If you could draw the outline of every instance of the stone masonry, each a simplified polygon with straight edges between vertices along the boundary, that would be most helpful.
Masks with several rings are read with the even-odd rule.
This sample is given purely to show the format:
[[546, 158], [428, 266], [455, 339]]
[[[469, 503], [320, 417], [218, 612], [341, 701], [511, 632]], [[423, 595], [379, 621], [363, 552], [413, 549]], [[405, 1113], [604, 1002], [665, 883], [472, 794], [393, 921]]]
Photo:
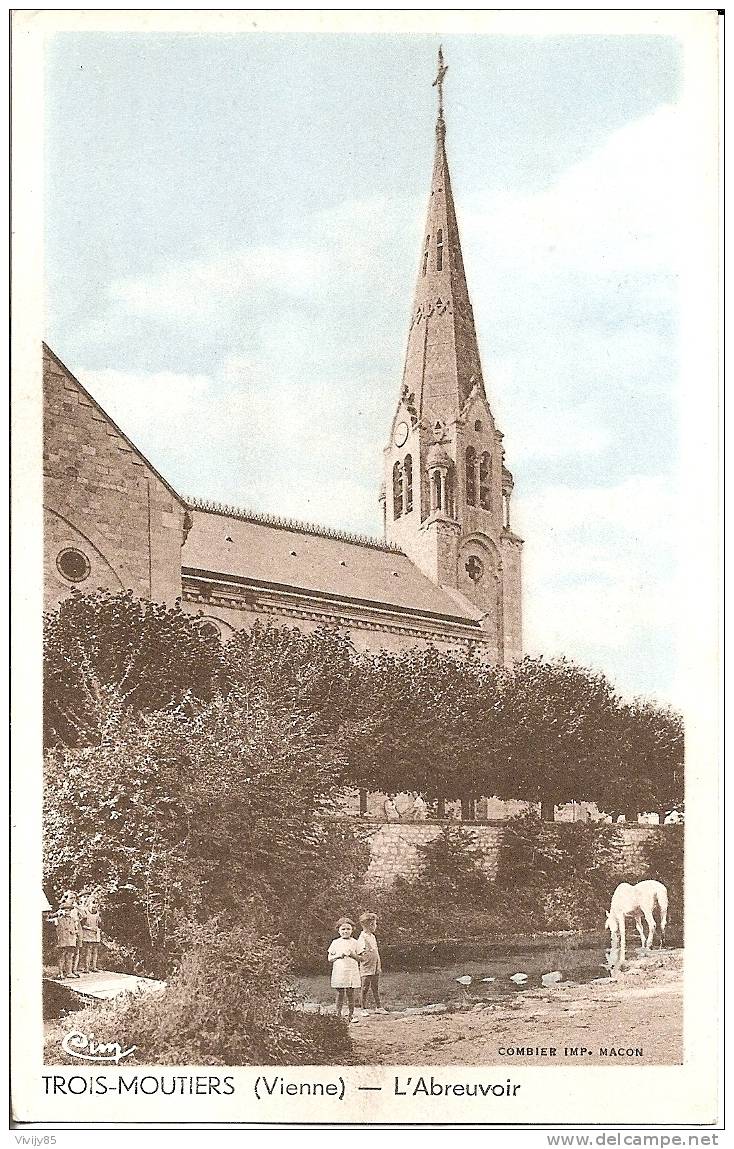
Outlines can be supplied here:
[[[186, 508], [179, 496], [155, 471], [52, 352], [43, 347], [44, 425], [44, 558], [45, 609], [53, 609], [77, 584], [82, 591], [131, 589], [137, 597], [173, 604], [181, 595], [181, 549]], [[81, 567], [81, 577], [65, 578], [63, 553], [72, 551]]]
[[[367, 873], [367, 883], [375, 887], [389, 886], [398, 878], [413, 879], [418, 877], [422, 859], [418, 846], [424, 846], [437, 836], [442, 828], [443, 823], [432, 822], [428, 823], [391, 823], [377, 824], [361, 823], [362, 829], [370, 845], [371, 858]], [[622, 825], [614, 827], [620, 832], [624, 842], [621, 853], [622, 868], [640, 880], [645, 876], [644, 849], [651, 836], [661, 831], [658, 826]], [[469, 833], [480, 852], [480, 865], [492, 881], [496, 878], [499, 853], [506, 826], [499, 822], [483, 824], [461, 824], [461, 828]], [[681, 827], [666, 827], [663, 832], [678, 833]], [[563, 832], [573, 833], [573, 827], [563, 827]]]

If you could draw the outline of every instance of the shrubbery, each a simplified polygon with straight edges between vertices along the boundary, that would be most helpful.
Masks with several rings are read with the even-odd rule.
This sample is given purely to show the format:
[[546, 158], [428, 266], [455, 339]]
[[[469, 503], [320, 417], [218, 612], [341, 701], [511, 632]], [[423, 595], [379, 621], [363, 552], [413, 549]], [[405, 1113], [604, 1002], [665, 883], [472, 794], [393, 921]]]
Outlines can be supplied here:
[[645, 859], [648, 869], [647, 876], [661, 881], [667, 887], [669, 899], [668, 926], [666, 937], [669, 943], [683, 944], [684, 909], [685, 905], [684, 866], [684, 829], [681, 825], [668, 827], [650, 835], [645, 846]]
[[539, 929], [594, 929], [603, 926], [603, 914], [612, 890], [624, 876], [621, 848], [624, 841], [616, 826], [594, 823], [548, 824], [531, 812], [509, 819], [505, 827], [498, 865], [497, 888], [499, 896], [511, 904], [526, 894], [525, 909]]
[[[196, 1062], [318, 1061], [322, 1039], [332, 1061], [349, 1049], [348, 1035], [317, 1016], [294, 1011], [287, 987], [287, 968], [321, 968], [337, 917], [369, 908], [380, 915], [383, 935], [397, 939], [489, 935], [595, 926], [614, 874], [614, 829], [550, 827], [531, 818], [510, 822], [494, 886], [481, 868], [472, 836], [463, 827], [447, 827], [424, 848], [421, 877], [379, 893], [363, 888], [370, 853], [360, 827], [326, 820], [344, 786], [419, 790], [433, 799], [489, 794], [552, 802], [602, 794], [611, 801], [674, 802], [682, 796], [682, 725], [678, 716], [654, 707], [623, 707], [605, 678], [568, 663], [526, 659], [508, 671], [430, 649], [399, 654], [357, 655], [347, 637], [330, 628], [305, 635], [295, 629], [257, 626], [223, 646], [193, 616], [123, 594], [73, 594], [45, 621], [44, 676], [47, 757], [44, 778], [44, 878], [52, 900], [65, 888], [102, 888], [104, 929], [113, 938], [116, 967], [169, 979], [164, 1004], [151, 996], [100, 1011], [96, 1028], [120, 1026], [151, 1060]], [[671, 885], [683, 879], [675, 857], [660, 856], [650, 868], [671, 873]]]
[[423, 856], [422, 872], [412, 881], [400, 879], [378, 897], [382, 930], [403, 947], [414, 939], [428, 941], [441, 939], [498, 938], [506, 939], [534, 933], [574, 930], [602, 931], [607, 902], [617, 882], [625, 878], [620, 853], [621, 835], [614, 826], [594, 824], [550, 825], [531, 813], [506, 821], [499, 853], [496, 881], [491, 881], [480, 863], [480, 852], [472, 833], [461, 827], [446, 826], [428, 845], [419, 848]]
[[[257, 925], [244, 924], [224, 929], [214, 919], [205, 924], [187, 923], [181, 926], [177, 940], [182, 954], [178, 969], [172, 974], [164, 992], [153, 991], [118, 999], [100, 1008], [93, 1008], [74, 1014], [74, 1028], [93, 1036], [96, 1041], [116, 1041], [125, 1048], [136, 1046], [138, 1051], [124, 1064], [209, 1065], [284, 1064], [317, 1064], [350, 1061], [351, 1044], [345, 1023], [335, 1018], [301, 1013], [288, 977], [289, 955], [274, 938], [260, 933]], [[51, 1026], [47, 1035], [45, 1060], [49, 1063], [67, 1060], [60, 1046], [61, 1029], [68, 1029], [68, 1023]]]

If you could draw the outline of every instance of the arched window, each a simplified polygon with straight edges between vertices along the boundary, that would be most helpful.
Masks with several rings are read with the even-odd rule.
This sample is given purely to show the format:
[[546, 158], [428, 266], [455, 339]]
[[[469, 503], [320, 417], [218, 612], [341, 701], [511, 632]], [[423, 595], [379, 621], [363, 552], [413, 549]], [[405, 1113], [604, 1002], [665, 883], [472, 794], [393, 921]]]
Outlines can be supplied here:
[[490, 510], [490, 456], [488, 452], [484, 452], [481, 456], [479, 471], [479, 496], [481, 509]]
[[436, 260], [436, 269], [438, 272], [442, 271], [443, 265], [443, 236], [442, 229], [439, 229], [437, 233]]
[[426, 274], [429, 254], [430, 236], [429, 234], [426, 238], [424, 253], [423, 258], [422, 271], [423, 277]]
[[412, 464], [412, 458], [410, 454], [405, 456], [404, 464], [405, 502], [405, 513], [407, 514], [411, 512], [413, 508], [413, 487]]
[[468, 505], [472, 506], [476, 506], [476, 454], [473, 447], [468, 447], [466, 451], [466, 500]]
[[395, 520], [402, 515], [403, 507], [403, 478], [401, 465], [399, 461], [396, 461], [393, 468], [393, 516]]

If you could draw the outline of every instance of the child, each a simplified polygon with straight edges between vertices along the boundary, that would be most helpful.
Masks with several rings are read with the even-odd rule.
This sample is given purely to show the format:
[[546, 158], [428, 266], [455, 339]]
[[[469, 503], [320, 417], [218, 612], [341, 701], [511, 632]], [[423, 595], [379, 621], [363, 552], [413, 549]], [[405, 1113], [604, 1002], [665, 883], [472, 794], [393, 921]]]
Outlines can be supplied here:
[[73, 957], [72, 976], [76, 977], [80, 977], [79, 969], [82, 952], [83, 939], [82, 935], [81, 916], [81, 908], [80, 899], [76, 892], [70, 890], [70, 895], [73, 900], [73, 907], [70, 912], [76, 921], [77, 932], [75, 948]]
[[361, 1008], [365, 1010], [370, 989], [371, 989], [376, 1009], [380, 1012], [385, 1012], [381, 1004], [379, 992], [379, 975], [381, 971], [381, 961], [375, 931], [377, 924], [377, 917], [374, 913], [364, 912], [359, 919], [362, 929], [357, 944], [357, 949], [359, 958], [361, 979]]
[[353, 936], [354, 924], [349, 918], [343, 917], [337, 923], [339, 936], [332, 941], [328, 951], [328, 959], [332, 964], [331, 986], [336, 990], [336, 1016], [342, 1017], [344, 997], [346, 992], [349, 1024], [357, 1020], [354, 1017], [354, 990], [361, 987], [359, 964], [357, 960], [357, 943]]
[[75, 895], [73, 891], [66, 891], [63, 895], [59, 904], [59, 909], [53, 919], [56, 927], [56, 941], [59, 958], [59, 975], [61, 979], [80, 976], [73, 969], [79, 931], [79, 921]]
[[80, 911], [80, 917], [82, 932], [82, 944], [83, 972], [97, 972], [98, 953], [101, 940], [101, 916], [95, 895], [91, 893]]

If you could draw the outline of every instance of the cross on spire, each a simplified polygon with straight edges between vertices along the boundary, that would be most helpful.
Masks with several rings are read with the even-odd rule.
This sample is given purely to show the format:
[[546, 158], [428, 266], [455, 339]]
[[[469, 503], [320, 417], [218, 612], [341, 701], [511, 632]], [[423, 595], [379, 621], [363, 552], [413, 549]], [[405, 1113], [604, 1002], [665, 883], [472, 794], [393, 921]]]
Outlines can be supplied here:
[[448, 70], [448, 65], [444, 65], [442, 46], [440, 46], [438, 52], [438, 63], [437, 74], [432, 86], [438, 87], [438, 115], [441, 120], [443, 117], [443, 84], [445, 76]]

